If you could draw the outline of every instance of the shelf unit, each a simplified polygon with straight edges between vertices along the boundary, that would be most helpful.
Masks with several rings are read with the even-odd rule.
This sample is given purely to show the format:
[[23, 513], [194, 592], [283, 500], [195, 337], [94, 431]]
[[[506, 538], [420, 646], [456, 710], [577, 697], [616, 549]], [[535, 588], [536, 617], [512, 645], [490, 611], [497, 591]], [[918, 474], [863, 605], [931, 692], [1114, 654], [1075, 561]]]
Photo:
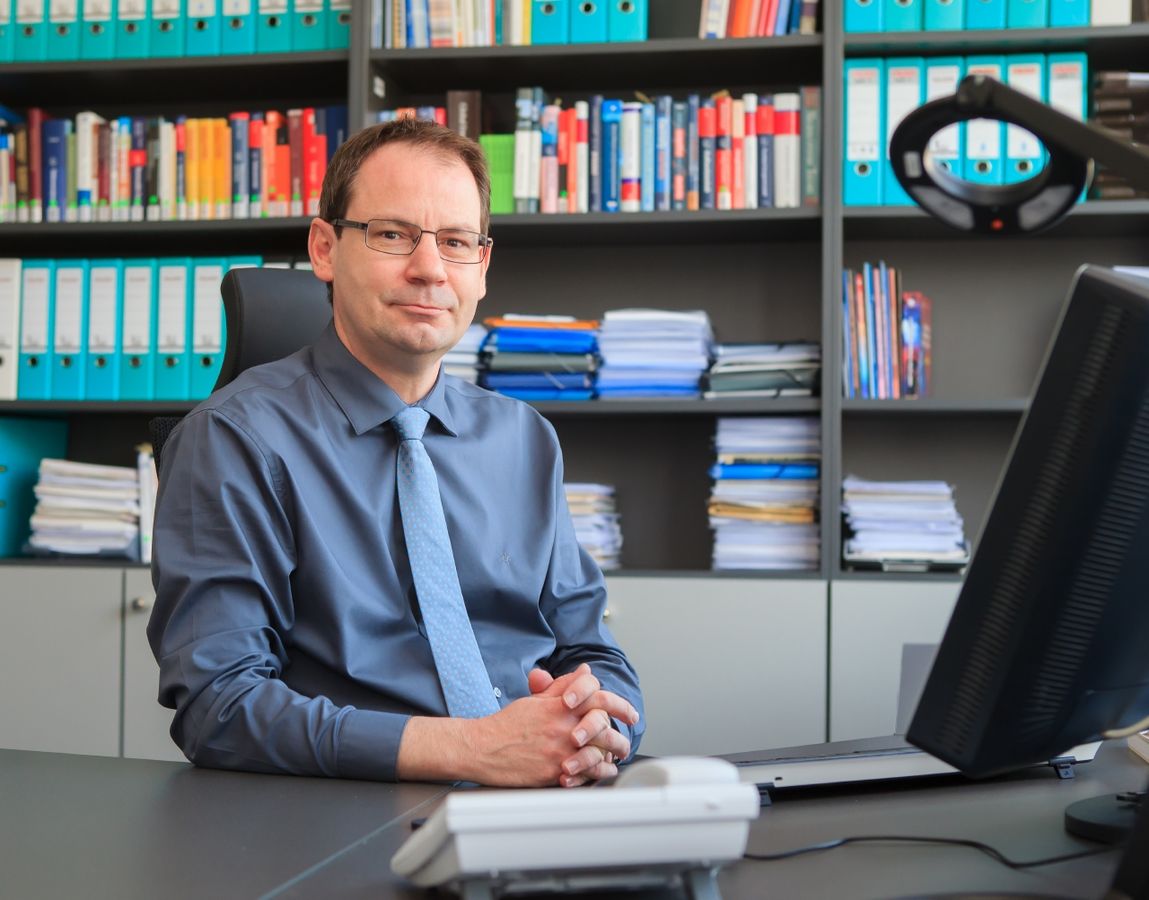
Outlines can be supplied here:
[[[513, 93], [520, 86], [538, 84], [568, 102], [600, 93], [774, 90], [805, 84], [822, 84], [822, 208], [565, 216], [494, 216], [495, 254], [481, 315], [514, 310], [592, 315], [620, 306], [707, 308], [720, 340], [820, 339], [824, 349], [823, 398], [810, 400], [624, 401], [537, 404], [561, 434], [569, 478], [618, 484], [626, 543], [622, 576], [709, 573], [710, 537], [705, 512], [715, 419], [720, 415], [819, 415], [823, 427], [822, 565], [813, 576], [828, 582], [874, 576], [844, 571], [840, 563], [840, 481], [847, 471], [874, 478], [927, 477], [953, 481], [970, 536], [977, 534], [1072, 274], [1080, 262], [1149, 263], [1149, 200], [1085, 202], [1048, 235], [1003, 241], [956, 234], [914, 208], [841, 205], [842, 79], [845, 58], [1085, 49], [1094, 69], [1142, 66], [1149, 46], [1149, 26], [852, 35], [843, 33], [836, 4], [823, 4], [823, 35], [717, 41], [696, 40], [698, 0], [661, 0], [651, 8], [650, 40], [644, 43], [388, 51], [370, 47], [369, 3], [355, 0], [349, 51], [217, 58], [5, 65], [0, 71], [0, 90], [9, 106], [40, 105], [51, 114], [71, 114], [85, 107], [127, 114], [146, 112], [222, 113], [231, 110], [348, 101], [352, 123], [365, 123], [384, 105], [440, 102], [447, 88], [478, 88], [484, 95], [485, 130], [513, 131]], [[926, 401], [843, 401], [838, 296], [842, 267], [883, 258], [903, 271], [907, 287], [934, 297], [934, 392]], [[259, 253], [288, 256], [305, 253], [306, 219], [221, 222], [0, 226], [5, 254], [28, 256], [147, 254]], [[131, 444], [144, 438], [149, 416], [185, 412], [191, 404], [1, 404], [1, 415], [63, 415], [71, 420], [76, 457], [123, 464]]]

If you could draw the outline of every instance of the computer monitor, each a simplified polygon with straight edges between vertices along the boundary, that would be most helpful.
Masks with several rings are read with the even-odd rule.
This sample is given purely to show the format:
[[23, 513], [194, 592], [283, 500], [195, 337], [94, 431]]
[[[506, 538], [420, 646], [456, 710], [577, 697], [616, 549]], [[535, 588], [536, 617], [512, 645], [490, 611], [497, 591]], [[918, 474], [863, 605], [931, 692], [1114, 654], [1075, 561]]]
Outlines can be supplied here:
[[[1055, 757], [1074, 745], [1149, 727], [1149, 280], [1099, 267], [1084, 266], [1076, 274], [1028, 410], [1020, 426], [951, 619], [907, 733], [907, 740], [973, 777], [987, 776]], [[1149, 816], [1142, 815], [1136, 838], [1144, 845], [1126, 852], [1149, 862]]]

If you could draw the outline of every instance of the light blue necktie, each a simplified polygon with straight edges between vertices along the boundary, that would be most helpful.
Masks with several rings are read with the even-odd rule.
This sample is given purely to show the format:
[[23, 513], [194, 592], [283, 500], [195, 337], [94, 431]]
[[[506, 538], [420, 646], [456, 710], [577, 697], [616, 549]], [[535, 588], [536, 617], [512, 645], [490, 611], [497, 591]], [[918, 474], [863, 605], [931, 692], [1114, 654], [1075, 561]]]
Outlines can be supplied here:
[[410, 406], [391, 419], [400, 439], [397, 462], [398, 497], [407, 549], [418, 600], [449, 713], [452, 717], [475, 718], [498, 712], [499, 707], [464, 604], [434, 468], [422, 440], [430, 414], [422, 407]]

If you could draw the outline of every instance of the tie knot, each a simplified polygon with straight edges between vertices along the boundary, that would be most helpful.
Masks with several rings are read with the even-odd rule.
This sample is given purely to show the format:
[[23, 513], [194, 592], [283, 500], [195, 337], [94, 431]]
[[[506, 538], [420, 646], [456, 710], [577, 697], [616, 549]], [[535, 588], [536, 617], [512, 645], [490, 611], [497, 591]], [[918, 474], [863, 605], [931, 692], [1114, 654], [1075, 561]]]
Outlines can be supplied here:
[[399, 413], [391, 420], [402, 441], [411, 440], [421, 440], [429, 420], [429, 413], [423, 408], [416, 406], [408, 406]]

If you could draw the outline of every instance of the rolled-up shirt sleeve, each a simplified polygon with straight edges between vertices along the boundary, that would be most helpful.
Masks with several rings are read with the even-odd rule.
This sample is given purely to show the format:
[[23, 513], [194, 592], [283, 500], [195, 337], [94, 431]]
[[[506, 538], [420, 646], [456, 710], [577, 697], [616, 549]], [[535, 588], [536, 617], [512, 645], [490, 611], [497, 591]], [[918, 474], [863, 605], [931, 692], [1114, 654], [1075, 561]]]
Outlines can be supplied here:
[[639, 713], [639, 722], [633, 726], [615, 719], [615, 727], [630, 740], [632, 757], [636, 752], [645, 729], [645, 716], [641, 691], [637, 674], [605, 624], [603, 617], [607, 600], [605, 580], [597, 563], [577, 541], [563, 486], [563, 465], [556, 437], [553, 444], [555, 463], [553, 470], [554, 537], [550, 562], [540, 607], [555, 637], [556, 650], [543, 666], [555, 676], [572, 671], [581, 663], [588, 663], [604, 689], [619, 695], [631, 703]]
[[398, 746], [409, 715], [336, 705], [323, 696], [307, 697], [280, 680], [290, 661], [290, 638], [296, 614], [292, 581], [297, 557], [289, 510], [292, 499], [273, 457], [252, 433], [221, 410], [207, 408], [188, 415], [165, 444], [155, 518], [153, 573], [156, 600], [147, 636], [160, 667], [159, 701], [175, 711], [171, 735], [190, 761], [203, 766], [254, 771], [394, 780]]

